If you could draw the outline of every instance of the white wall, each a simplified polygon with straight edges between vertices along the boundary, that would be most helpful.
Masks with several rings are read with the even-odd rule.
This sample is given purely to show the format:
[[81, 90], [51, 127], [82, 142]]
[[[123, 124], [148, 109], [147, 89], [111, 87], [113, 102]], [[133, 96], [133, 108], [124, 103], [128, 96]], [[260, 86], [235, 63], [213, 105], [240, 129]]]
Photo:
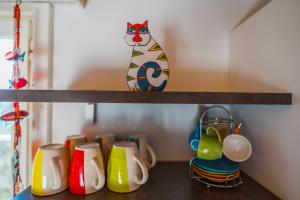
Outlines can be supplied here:
[[299, 153], [300, 135], [299, 130], [300, 108], [299, 96], [300, 94], [300, 69], [299, 65], [300, 61], [300, 25], [299, 21], [300, 17], [300, 1], [296, 0], [274, 0], [233, 32], [230, 37], [230, 80], [232, 89], [236, 91], [287, 91], [293, 93], [293, 106], [234, 106], [233, 110], [236, 115], [243, 119], [246, 125], [243, 133], [251, 140], [253, 147], [253, 154], [250, 160], [243, 165], [244, 170], [261, 183], [283, 199], [292, 200], [298, 200], [300, 196], [300, 192], [299, 188], [300, 182], [300, 158]]
[[[130, 60], [131, 50], [123, 39], [126, 29], [126, 22], [142, 22], [145, 18], [149, 20], [150, 31], [166, 52], [169, 59], [171, 74], [166, 91], [228, 91], [228, 38], [230, 30], [261, 0], [249, 0], [245, 1], [235, 0], [220, 1], [216, 0], [164, 0], [140, 1], [136, 0], [118, 1], [90, 0], [86, 9], [68, 6], [56, 6], [54, 14], [54, 56], [53, 85], [54, 89], [86, 89], [109, 90], [128, 90], [125, 78]], [[101, 104], [99, 110], [99, 126], [102, 132], [107, 131], [113, 131], [119, 133], [144, 133], [148, 135], [150, 142], [154, 145], [160, 159], [169, 160], [184, 160], [189, 159], [190, 155], [186, 140], [191, 129], [197, 110], [195, 105], [121, 105]], [[84, 123], [84, 108], [82, 104], [55, 104], [53, 108], [53, 142], [62, 142], [66, 135], [79, 133]]]

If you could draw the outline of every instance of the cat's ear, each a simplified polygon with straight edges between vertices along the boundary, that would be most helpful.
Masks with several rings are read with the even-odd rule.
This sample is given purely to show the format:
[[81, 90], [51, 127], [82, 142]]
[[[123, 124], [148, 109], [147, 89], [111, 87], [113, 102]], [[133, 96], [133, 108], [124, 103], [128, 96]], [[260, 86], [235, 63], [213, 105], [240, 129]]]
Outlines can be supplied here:
[[130, 22], [127, 22], [127, 27], [130, 28], [133, 26]]
[[147, 20], [142, 24], [144, 27], [148, 27], [148, 20]]

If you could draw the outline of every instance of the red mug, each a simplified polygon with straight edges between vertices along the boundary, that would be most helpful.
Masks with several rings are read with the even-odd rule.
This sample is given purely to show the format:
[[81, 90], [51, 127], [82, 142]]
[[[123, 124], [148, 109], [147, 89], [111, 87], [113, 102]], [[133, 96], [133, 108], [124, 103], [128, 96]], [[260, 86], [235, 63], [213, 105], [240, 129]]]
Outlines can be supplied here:
[[95, 143], [84, 143], [76, 145], [72, 158], [70, 167], [69, 182], [69, 188], [71, 193], [82, 195], [90, 194], [98, 191], [104, 186], [105, 182], [105, 177], [103, 161], [101, 152], [99, 144]]

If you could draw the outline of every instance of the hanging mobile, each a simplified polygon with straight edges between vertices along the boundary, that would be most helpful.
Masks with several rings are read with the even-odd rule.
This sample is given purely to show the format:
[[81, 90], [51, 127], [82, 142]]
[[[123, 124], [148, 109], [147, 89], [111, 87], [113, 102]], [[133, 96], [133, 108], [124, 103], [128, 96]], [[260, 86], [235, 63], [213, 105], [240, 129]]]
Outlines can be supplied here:
[[[20, 120], [23, 119], [29, 115], [29, 113], [20, 109], [19, 102], [15, 101], [14, 100], [13, 105], [14, 111], [12, 112], [6, 113], [0, 117], [1, 120], [8, 121], [14, 121], [14, 131], [13, 154], [12, 160], [13, 182], [13, 195], [15, 196], [20, 193], [23, 189], [23, 185], [20, 173], [20, 148], [21, 141], [22, 131], [20, 123]], [[14, 46], [13, 51], [9, 52], [5, 55], [6, 60], [13, 62], [13, 70], [12, 79], [10, 82], [10, 88], [13, 89], [18, 90], [28, 85], [28, 81], [20, 76], [20, 68], [19, 61], [24, 62], [25, 53], [21, 53], [20, 48], [20, 30], [21, 14], [21, 10], [20, 6], [22, 2], [21, 0], [17, 0], [14, 7]]]
[[[13, 165], [13, 182], [14, 186], [13, 191], [14, 196], [15, 196], [20, 193], [23, 189], [23, 185], [20, 173], [20, 142], [22, 133], [20, 123], [20, 118], [21, 116], [19, 102], [14, 102], [13, 104], [15, 111], [15, 115], [14, 136], [14, 154], [12, 163]], [[22, 3], [21, 0], [17, 0], [14, 9], [14, 32], [15, 36], [14, 41], [14, 47], [12, 59], [13, 61], [13, 79], [14, 85], [18, 85], [20, 72], [19, 65], [20, 43], [20, 25], [21, 13], [20, 4]], [[14, 89], [18, 90], [20, 88], [16, 87]]]

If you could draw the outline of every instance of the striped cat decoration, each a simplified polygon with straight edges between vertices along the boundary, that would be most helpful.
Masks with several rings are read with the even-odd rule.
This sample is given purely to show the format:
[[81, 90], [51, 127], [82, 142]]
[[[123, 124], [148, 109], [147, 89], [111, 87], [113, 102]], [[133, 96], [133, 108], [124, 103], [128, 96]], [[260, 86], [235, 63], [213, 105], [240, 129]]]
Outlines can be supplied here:
[[142, 24], [135, 24], [127, 23], [127, 31], [125, 36], [125, 40], [127, 44], [133, 48], [132, 53], [131, 61], [127, 75], [127, 81], [130, 91], [144, 91], [148, 92], [157, 91], [163, 91], [167, 84], [168, 78], [169, 77], [168, 60], [166, 55], [163, 50], [160, 46], [151, 35], [148, 29], [148, 21], [146, 21]]

